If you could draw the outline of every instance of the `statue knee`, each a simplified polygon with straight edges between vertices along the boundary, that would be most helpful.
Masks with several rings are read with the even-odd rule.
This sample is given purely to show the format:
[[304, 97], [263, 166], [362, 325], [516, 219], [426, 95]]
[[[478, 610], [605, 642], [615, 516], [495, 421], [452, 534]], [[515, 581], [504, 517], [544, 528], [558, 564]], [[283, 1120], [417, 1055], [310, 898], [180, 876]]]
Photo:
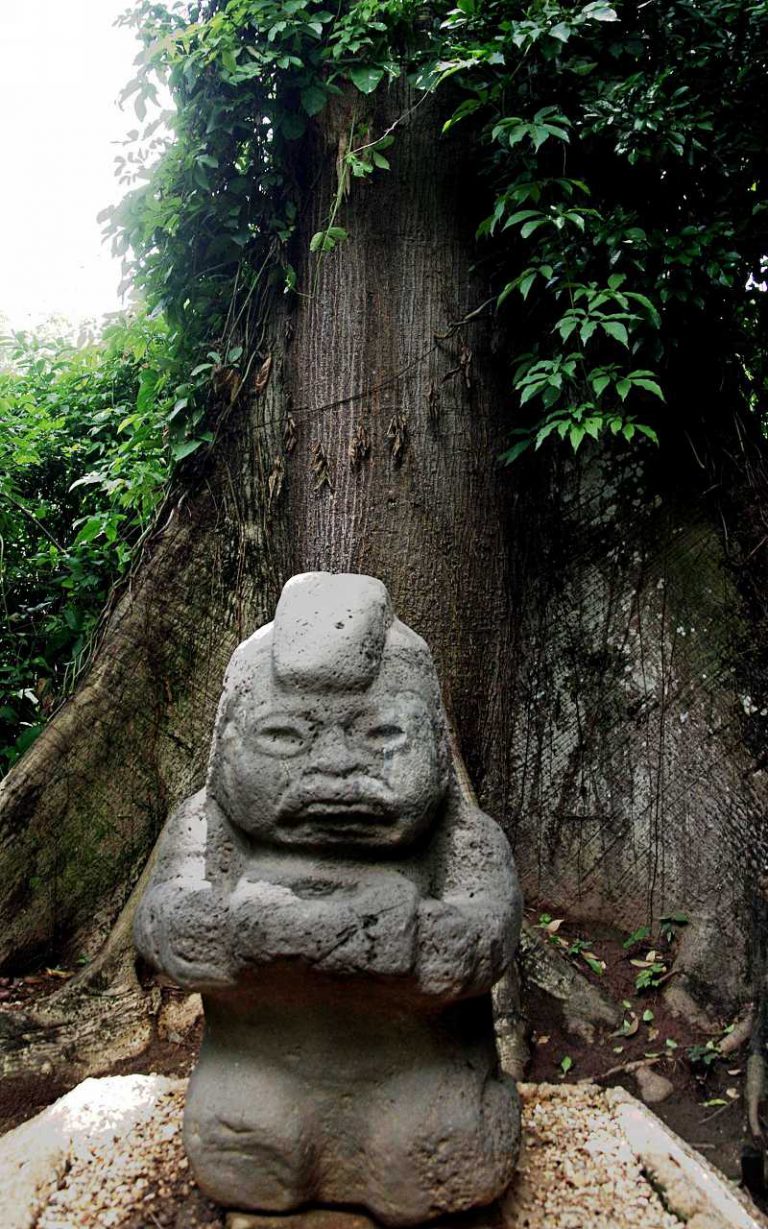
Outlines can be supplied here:
[[503, 1077], [480, 1080], [475, 1072], [463, 1079], [450, 1072], [425, 1085], [423, 1072], [414, 1072], [412, 1076], [397, 1077], [370, 1106], [365, 1146], [369, 1191], [366, 1201], [383, 1224], [394, 1226], [414, 1225], [457, 1207], [470, 1208], [491, 1203], [512, 1179], [518, 1152], [520, 1109], [514, 1082]]
[[299, 1083], [279, 1072], [242, 1070], [223, 1079], [220, 1072], [206, 1072], [202, 1063], [191, 1080], [184, 1117], [184, 1143], [201, 1189], [214, 1200], [226, 1206], [282, 1212], [296, 1208], [316, 1196], [315, 1183], [317, 1144], [311, 1105]]

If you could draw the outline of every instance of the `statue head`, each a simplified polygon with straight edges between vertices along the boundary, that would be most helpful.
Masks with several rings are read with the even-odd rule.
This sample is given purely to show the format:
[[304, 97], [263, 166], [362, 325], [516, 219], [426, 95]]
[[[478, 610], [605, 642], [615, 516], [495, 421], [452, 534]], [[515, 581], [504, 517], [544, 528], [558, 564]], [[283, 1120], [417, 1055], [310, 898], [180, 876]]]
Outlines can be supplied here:
[[394, 617], [386, 587], [374, 578], [352, 574], [307, 573], [292, 578], [283, 589], [273, 623], [262, 628], [237, 648], [226, 674], [210, 763], [208, 789], [231, 823], [259, 843], [353, 854], [403, 852], [429, 830], [447, 793], [449, 761], [444, 712], [434, 665], [425, 641]]

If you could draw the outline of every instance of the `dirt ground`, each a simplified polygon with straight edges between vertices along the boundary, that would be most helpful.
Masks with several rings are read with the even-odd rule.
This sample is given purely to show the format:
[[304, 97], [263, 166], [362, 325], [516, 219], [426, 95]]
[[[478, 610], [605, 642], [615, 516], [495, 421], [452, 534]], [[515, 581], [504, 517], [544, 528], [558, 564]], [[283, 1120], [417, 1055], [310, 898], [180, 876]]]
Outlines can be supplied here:
[[[694, 1026], [668, 1008], [663, 991], [671, 983], [676, 941], [655, 934], [625, 947], [628, 937], [606, 928], [579, 928], [565, 917], [551, 938], [560, 940], [560, 949], [592, 983], [623, 1007], [625, 1022], [618, 1036], [608, 1030], [598, 1031], [591, 1045], [565, 1030], [561, 1021], [553, 1017], [551, 1003], [533, 989], [527, 997], [526, 1008], [531, 1025], [531, 1062], [525, 1078], [532, 1082], [596, 1080], [605, 1087], [622, 1086], [635, 1095], [640, 1095], [634, 1071], [620, 1069], [647, 1059], [652, 1070], [670, 1081], [674, 1089], [668, 1099], [651, 1107], [668, 1126], [703, 1153], [730, 1178], [740, 1179], [742, 1148], [747, 1139], [743, 1092], [747, 1045], [720, 1058], [718, 1051], [735, 1021], [723, 1018], [710, 1032]], [[654, 952], [667, 971], [660, 985], [638, 990], [636, 980], [643, 971], [635, 961], [645, 963], [648, 952]], [[527, 910], [532, 922], [549, 916], [545, 908]], [[585, 954], [604, 966], [600, 974], [590, 967]], [[583, 941], [588, 944], [571, 956], [566, 953]]]

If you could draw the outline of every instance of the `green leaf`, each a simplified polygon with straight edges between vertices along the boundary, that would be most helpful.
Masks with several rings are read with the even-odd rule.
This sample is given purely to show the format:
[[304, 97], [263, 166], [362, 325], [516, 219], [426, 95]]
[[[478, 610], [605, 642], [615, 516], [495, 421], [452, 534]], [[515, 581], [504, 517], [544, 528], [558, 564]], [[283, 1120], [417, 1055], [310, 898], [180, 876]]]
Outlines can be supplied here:
[[530, 448], [533, 442], [531, 438], [527, 438], [519, 441], [513, 445], [510, 449], [502, 454], [499, 459], [503, 463], [507, 465], [511, 464]]
[[546, 438], [554, 431], [557, 426], [557, 420], [550, 420], [543, 425], [536, 434], [535, 441], [535, 449], [538, 450]]
[[550, 28], [548, 32], [549, 36], [563, 43], [567, 42], [570, 37], [572, 30], [570, 26], [563, 22], [559, 22], [554, 26]]
[[512, 291], [518, 287], [518, 283], [515, 281], [507, 283], [500, 293], [497, 299], [497, 307], [502, 305], [504, 301], [508, 298]]
[[580, 333], [580, 337], [582, 344], [586, 345], [598, 327], [598, 323], [593, 320], [588, 320], [581, 326]]
[[190, 440], [183, 440], [176, 442], [171, 445], [171, 451], [174, 461], [178, 462], [185, 458], [201, 447], [204, 442], [202, 439], [192, 439]]
[[374, 91], [384, 77], [385, 70], [381, 67], [370, 65], [352, 67], [349, 72], [350, 79], [359, 91], [367, 95]]
[[88, 485], [94, 485], [103, 482], [105, 476], [98, 472], [91, 472], [73, 482], [67, 490], [71, 491], [78, 487]]
[[524, 224], [521, 229], [520, 233], [522, 238], [528, 238], [538, 229], [547, 222], [547, 218], [543, 217], [538, 219], [534, 219]]
[[446, 133], [457, 123], [467, 116], [477, 111], [483, 105], [480, 99], [467, 99], [461, 104], [450, 118], [444, 123], [442, 131]]
[[622, 945], [623, 949], [626, 950], [649, 937], [651, 932], [650, 927], [646, 925], [642, 925], [629, 935]]
[[601, 322], [602, 327], [606, 334], [618, 341], [624, 346], [628, 346], [628, 334], [625, 325], [618, 321], [606, 320]]
[[89, 543], [104, 532], [104, 521], [102, 516], [91, 516], [86, 521], [78, 533], [75, 539], [74, 545], [80, 545]]
[[569, 429], [568, 436], [574, 452], [577, 452], [586, 432], [584, 427], [574, 424]]
[[317, 85], [311, 85], [301, 91], [300, 98], [302, 107], [308, 115], [313, 116], [319, 113], [325, 106], [328, 98], [328, 94], [324, 89]]
[[42, 732], [45, 727], [43, 722], [26, 727], [16, 740], [15, 747], [20, 755], [32, 745]]
[[582, 17], [604, 22], [617, 22], [619, 19], [616, 10], [602, 0], [595, 0], [595, 2], [588, 4], [581, 12]]
[[644, 378], [636, 378], [632, 381], [635, 386], [642, 388], [652, 393], [663, 401], [665, 400], [663, 392], [661, 388], [657, 382]]
[[563, 1075], [565, 1075], [573, 1068], [574, 1062], [571, 1056], [565, 1055], [560, 1061], [559, 1066]]
[[520, 293], [525, 301], [535, 280], [536, 276], [536, 270], [533, 270], [523, 275], [520, 279], [519, 286]]

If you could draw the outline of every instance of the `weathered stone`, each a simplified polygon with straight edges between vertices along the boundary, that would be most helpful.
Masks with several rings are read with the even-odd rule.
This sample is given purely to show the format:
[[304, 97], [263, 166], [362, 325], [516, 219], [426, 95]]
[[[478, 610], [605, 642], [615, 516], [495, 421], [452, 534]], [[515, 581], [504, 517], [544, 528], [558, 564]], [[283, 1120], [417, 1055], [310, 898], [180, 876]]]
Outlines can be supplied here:
[[641, 1099], [647, 1104], [659, 1104], [668, 1099], [674, 1093], [674, 1086], [671, 1081], [648, 1066], [641, 1066], [634, 1073]]
[[185, 1111], [185, 1142], [200, 1188], [226, 1207], [280, 1213], [312, 1203], [364, 1208], [386, 1225], [408, 1225], [493, 1202], [512, 1178], [519, 1139], [519, 1106], [513, 1082], [500, 1071], [493, 1033], [490, 991], [511, 960], [519, 937], [521, 901], [509, 845], [495, 823], [460, 795], [451, 759], [438, 681], [427, 644], [393, 615], [385, 586], [370, 577], [308, 573], [286, 584], [273, 622], [238, 647], [226, 674], [205, 789], [183, 804], [167, 828], [155, 874], [136, 917], [136, 941], [143, 955], [185, 987], [202, 991], [207, 1028]]

